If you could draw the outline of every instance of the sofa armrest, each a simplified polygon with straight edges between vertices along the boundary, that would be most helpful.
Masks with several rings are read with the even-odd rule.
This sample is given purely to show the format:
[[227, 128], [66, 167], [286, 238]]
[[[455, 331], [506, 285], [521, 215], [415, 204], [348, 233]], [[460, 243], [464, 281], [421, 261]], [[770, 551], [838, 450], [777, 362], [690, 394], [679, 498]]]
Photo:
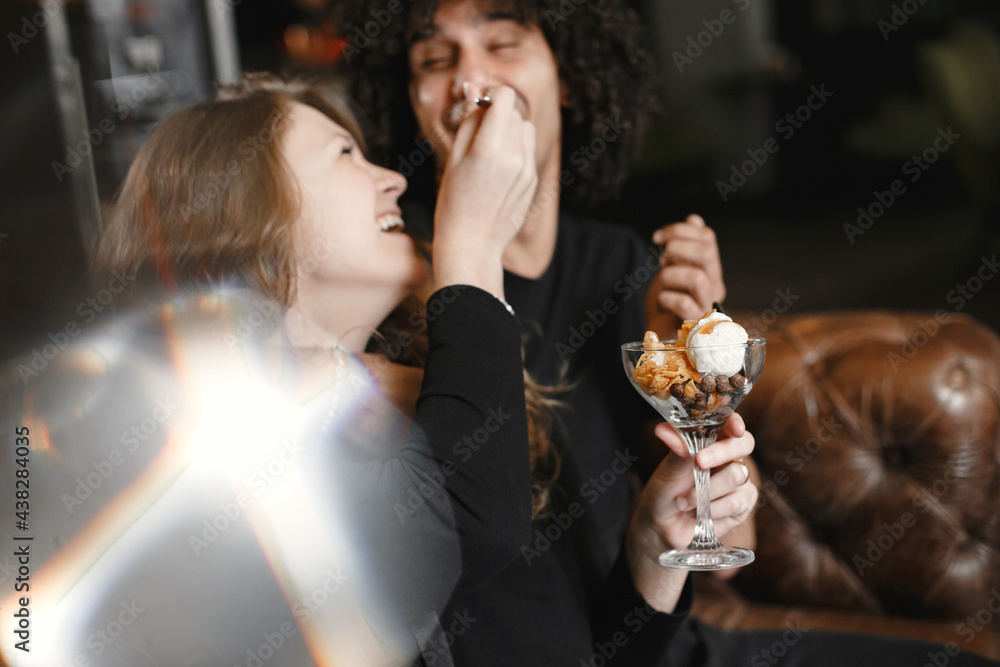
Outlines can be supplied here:
[[839, 611], [951, 621], [960, 648], [985, 628], [1000, 629], [1000, 339], [993, 331], [958, 313], [843, 312], [784, 316], [767, 331], [754, 332], [768, 337], [766, 364], [759, 382], [740, 408], [757, 443], [755, 454], [762, 478], [757, 520], [757, 561], [739, 572], [731, 584], [751, 601]]

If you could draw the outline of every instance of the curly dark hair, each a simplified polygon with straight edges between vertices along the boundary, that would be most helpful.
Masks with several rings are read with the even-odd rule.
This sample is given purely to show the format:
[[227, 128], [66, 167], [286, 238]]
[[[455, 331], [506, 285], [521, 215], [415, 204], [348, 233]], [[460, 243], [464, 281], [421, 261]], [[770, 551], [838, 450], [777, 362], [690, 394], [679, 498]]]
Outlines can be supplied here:
[[[608, 119], [623, 128], [620, 138], [607, 144], [600, 158], [570, 172], [572, 178], [564, 190], [572, 201], [590, 204], [616, 197], [627, 176], [628, 162], [637, 155], [653, 112], [658, 108], [653, 60], [646, 48], [638, 15], [624, 0], [476, 0], [490, 10], [507, 12], [524, 25], [538, 25], [554, 54], [560, 76], [570, 89], [570, 105], [562, 110], [562, 165], [566, 171], [573, 153], [599, 139]], [[373, 159], [396, 170], [414, 152], [418, 129], [408, 98], [409, 65], [407, 53], [415, 32], [431, 23], [440, 0], [352, 0], [334, 3], [334, 21], [348, 45], [338, 71], [363, 111], [362, 121], [370, 141]], [[410, 173], [411, 192], [433, 187], [433, 160], [429, 156], [424, 165]], [[387, 6], [403, 12], [389, 15]]]

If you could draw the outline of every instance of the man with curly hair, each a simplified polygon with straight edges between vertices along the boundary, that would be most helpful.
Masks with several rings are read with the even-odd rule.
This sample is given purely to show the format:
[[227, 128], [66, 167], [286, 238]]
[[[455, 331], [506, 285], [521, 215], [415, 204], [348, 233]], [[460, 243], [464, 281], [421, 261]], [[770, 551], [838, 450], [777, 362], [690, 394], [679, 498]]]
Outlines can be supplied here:
[[[641, 48], [637, 18], [618, 0], [573, 0], [522, 2], [507, 0], [402, 0], [382, 6], [350, 3], [354, 16], [343, 15], [348, 41], [344, 69], [365, 108], [384, 162], [411, 177], [413, 199], [430, 210], [457, 132], [474, 132], [484, 111], [475, 104], [502, 85], [515, 90], [517, 110], [532, 123], [537, 136], [535, 157], [540, 182], [526, 225], [505, 255], [505, 293], [524, 326], [526, 367], [543, 384], [562, 385], [559, 441], [563, 461], [548, 517], [535, 521], [521, 557], [490, 581], [474, 588], [462, 585], [440, 615], [443, 632], [423, 638], [425, 661], [440, 664], [446, 657], [462, 664], [571, 665], [733, 665], [771, 661], [770, 646], [786, 646], [785, 665], [923, 664], [927, 656], [945, 655], [937, 645], [861, 635], [830, 635], [819, 631], [725, 632], [686, 617], [693, 595], [685, 573], [660, 567], [654, 556], [668, 547], [686, 544], [690, 535], [690, 462], [672, 433], [658, 433], [674, 452], [647, 478], [641, 493], [632, 491], [639, 423], [651, 416], [624, 379], [617, 346], [640, 337], [648, 323], [666, 334], [682, 319], [698, 316], [726, 294], [714, 235], [697, 216], [659, 229], [654, 238], [665, 250], [651, 249], [625, 227], [595, 223], [565, 212], [565, 198], [591, 201], [615, 195], [654, 105], [648, 54]], [[737, 416], [729, 422], [715, 462], [699, 453], [699, 465], [713, 468], [713, 512], [720, 534], [743, 528], [757, 493], [733, 458], [747, 454], [754, 444]], [[947, 649], [951, 665], [994, 664], [951, 647]], [[474, 447], [457, 447], [458, 463], [476, 455]]]
[[[539, 185], [525, 224], [504, 255], [504, 291], [523, 326], [526, 367], [536, 380], [558, 387], [561, 465], [548, 516], [532, 523], [532, 540], [521, 548], [522, 556], [489, 581], [473, 587], [462, 581], [436, 626], [419, 638], [425, 664], [549, 666], [656, 665], [716, 667], [777, 662], [784, 665], [920, 664], [941, 646], [866, 636], [831, 635], [817, 631], [725, 632], [690, 619], [693, 587], [685, 572], [661, 567], [655, 556], [667, 548], [687, 545], [693, 532], [691, 462], [677, 434], [661, 423], [656, 432], [673, 453], [649, 474], [640, 493], [633, 490], [640, 425], [653, 416], [625, 380], [618, 346], [641, 337], [646, 327], [671, 335], [681, 320], [700, 316], [726, 293], [715, 236], [698, 215], [659, 229], [652, 239], [661, 249], [645, 244], [625, 226], [596, 223], [567, 213], [563, 201], [594, 202], [617, 195], [655, 105], [651, 58], [642, 46], [639, 20], [623, 0], [360, 0], [335, 4], [346, 44], [342, 72], [365, 111], [376, 158], [410, 178], [407, 226], [419, 226], [421, 209], [433, 212], [437, 187], [458, 132], [473, 133], [485, 112], [479, 104], [500, 86], [514, 89], [517, 110], [535, 127]], [[752, 452], [753, 440], [737, 414], [726, 423], [719, 442], [698, 454], [698, 465], [711, 468], [712, 515], [726, 542], [752, 546], [751, 513], [758, 491], [737, 459]], [[490, 442], [467, 439], [454, 447], [459, 466]], [[949, 650], [950, 665], [994, 665], [974, 655]], [[768, 650], [783, 645], [783, 659]]]
[[[560, 386], [562, 467], [551, 514], [533, 525], [534, 540], [522, 548], [522, 558], [486, 585], [459, 591], [440, 618], [446, 631], [452, 617], [472, 619], [458, 631], [424, 641], [424, 658], [431, 663], [446, 655], [458, 664], [491, 665], [499, 656], [516, 665], [654, 664], [660, 661], [692, 602], [691, 583], [685, 572], [660, 567], [655, 557], [663, 550], [688, 544], [693, 529], [691, 463], [677, 434], [662, 427], [658, 434], [677, 453], [656, 467], [637, 500], [631, 480], [638, 467], [639, 425], [654, 416], [629, 387], [621, 366], [619, 345], [641, 338], [646, 326], [671, 334], [682, 320], [700, 316], [726, 296], [715, 235], [697, 215], [660, 229], [653, 238], [663, 249], [645, 244], [627, 227], [587, 221], [562, 211], [563, 196], [587, 203], [615, 196], [625, 178], [627, 163], [640, 145], [655, 102], [651, 58], [642, 46], [639, 20], [621, 0], [504, 1], [488, 0], [395, 0], [338, 3], [338, 20], [347, 41], [342, 70], [367, 117], [374, 156], [410, 178], [410, 204], [406, 208], [408, 226], [419, 226], [419, 210], [432, 211], [438, 183], [458, 132], [475, 132], [476, 116], [487, 112], [475, 105], [501, 85], [516, 92], [516, 108], [535, 127], [539, 185], [525, 225], [504, 254], [505, 292], [525, 329], [525, 365], [538, 381]], [[737, 415], [715, 447], [698, 455], [701, 466], [714, 468], [713, 495], [727, 498], [712, 509], [720, 533], [745, 524], [758, 495], [736, 457], [749, 455], [754, 442]]]

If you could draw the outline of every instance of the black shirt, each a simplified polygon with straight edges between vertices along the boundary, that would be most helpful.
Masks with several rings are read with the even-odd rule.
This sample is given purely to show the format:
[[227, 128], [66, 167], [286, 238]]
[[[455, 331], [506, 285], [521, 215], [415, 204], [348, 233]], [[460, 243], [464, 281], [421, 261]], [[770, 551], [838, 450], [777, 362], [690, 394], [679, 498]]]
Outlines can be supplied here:
[[557, 413], [561, 424], [556, 437], [562, 454], [562, 469], [549, 517], [533, 522], [530, 540], [521, 547], [521, 557], [483, 585], [452, 600], [443, 617], [445, 629], [450, 618], [466, 619], [452, 638], [452, 652], [456, 665], [559, 665], [602, 664], [612, 656], [626, 664], [646, 664], [658, 660], [690, 606], [692, 594], [689, 582], [674, 614], [653, 614], [633, 586], [621, 544], [632, 507], [639, 423], [656, 417], [631, 387], [623, 369], [620, 345], [641, 338], [644, 330], [643, 302], [647, 284], [658, 268], [658, 254], [624, 228], [576, 219], [562, 215], [553, 260], [543, 276], [533, 281], [507, 272], [504, 291], [522, 326], [526, 366], [536, 381], [547, 385], [568, 384], [556, 397], [565, 404]]

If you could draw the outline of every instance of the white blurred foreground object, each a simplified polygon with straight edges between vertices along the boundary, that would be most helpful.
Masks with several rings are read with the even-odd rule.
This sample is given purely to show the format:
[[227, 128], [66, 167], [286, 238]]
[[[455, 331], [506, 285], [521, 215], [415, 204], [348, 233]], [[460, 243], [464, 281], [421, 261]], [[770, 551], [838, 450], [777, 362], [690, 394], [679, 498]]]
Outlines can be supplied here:
[[[303, 359], [281, 337], [282, 309], [261, 297], [240, 292], [205, 295], [169, 302], [85, 336], [62, 351], [44, 371], [22, 382], [15, 363], [5, 372], [3, 426], [27, 430], [31, 510], [26, 530], [7, 517], [0, 524], [6, 544], [26, 545], [30, 553], [30, 588], [8, 594], [1, 605], [12, 612], [27, 597], [26, 616], [2, 615], [0, 653], [11, 667], [190, 665], [220, 666], [408, 664], [415, 650], [394, 632], [405, 623], [369, 565], [372, 545], [394, 545], [392, 530], [372, 538], [356, 534], [368, 516], [355, 508], [379, 504], [357, 494], [375, 494], [410, 423], [378, 395], [366, 366], [337, 349]], [[14, 498], [13, 475], [5, 475], [0, 487], [5, 497]], [[15, 646], [19, 623], [30, 651]], [[373, 411], [382, 430], [371, 428]], [[370, 454], [388, 451], [385, 460]]]

